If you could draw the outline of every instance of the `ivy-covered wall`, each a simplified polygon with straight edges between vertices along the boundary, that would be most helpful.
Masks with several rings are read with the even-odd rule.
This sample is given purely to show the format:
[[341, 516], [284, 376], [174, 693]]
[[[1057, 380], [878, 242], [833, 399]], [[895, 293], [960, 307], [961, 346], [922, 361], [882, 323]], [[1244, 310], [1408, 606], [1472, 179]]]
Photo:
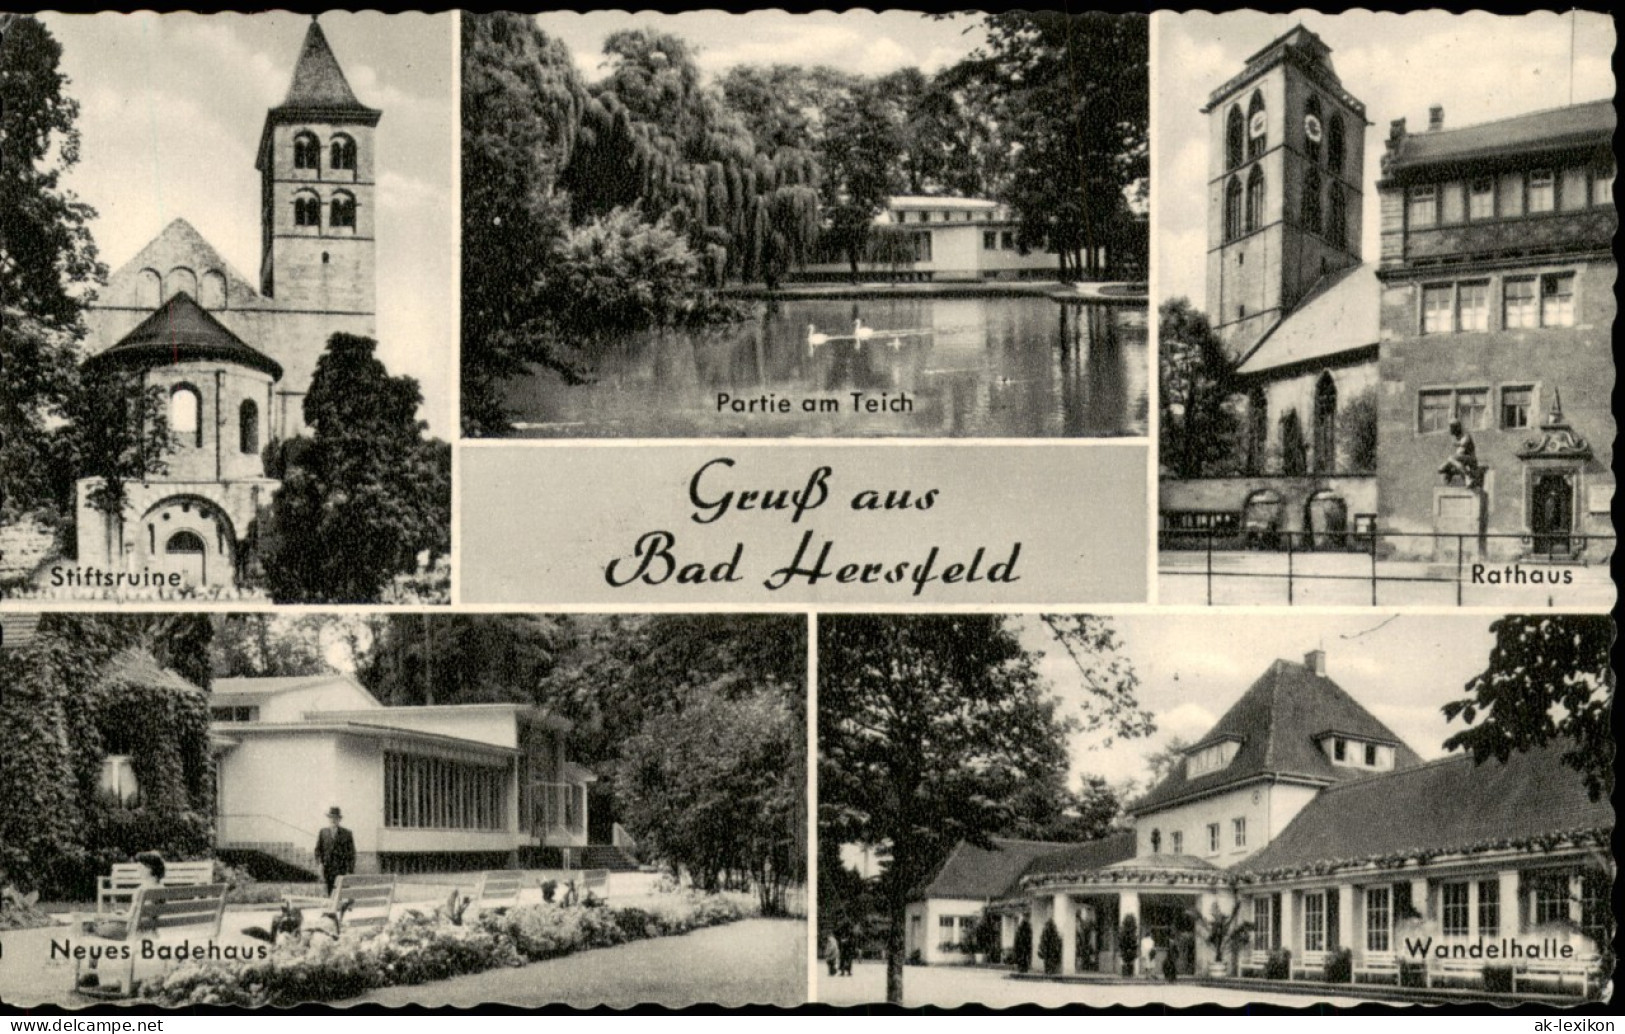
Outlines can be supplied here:
[[[0, 880], [53, 897], [83, 898], [93, 893], [95, 877], [142, 850], [157, 850], [170, 860], [207, 856], [212, 842], [213, 779], [208, 736], [209, 713], [206, 691], [157, 661], [156, 652], [207, 656], [207, 640], [197, 641], [195, 628], [184, 618], [168, 624], [158, 616], [132, 622], [120, 616], [45, 614], [34, 641], [0, 655], [0, 676], [7, 688], [0, 700], [0, 730], [4, 730], [5, 748], [0, 758]], [[100, 789], [104, 759], [113, 754], [129, 756], [140, 793], [125, 802]]]

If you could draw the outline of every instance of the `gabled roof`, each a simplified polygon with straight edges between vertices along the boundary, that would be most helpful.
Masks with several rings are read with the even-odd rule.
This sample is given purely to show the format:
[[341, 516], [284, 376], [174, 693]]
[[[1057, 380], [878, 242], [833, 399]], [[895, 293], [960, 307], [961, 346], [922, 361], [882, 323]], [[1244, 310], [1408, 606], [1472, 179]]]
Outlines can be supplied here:
[[129, 648], [117, 655], [99, 674], [99, 680], [105, 683], [123, 683], [163, 689], [182, 694], [202, 694], [203, 690], [171, 670], [162, 666], [149, 651], [139, 648]]
[[1371, 770], [1333, 765], [1315, 741], [1315, 736], [1332, 727], [1353, 738], [1395, 744], [1395, 768], [1406, 768], [1420, 764], [1420, 758], [1389, 729], [1329, 678], [1319, 675], [1302, 663], [1277, 660], [1191, 749], [1195, 750], [1229, 736], [1241, 742], [1230, 764], [1219, 770], [1188, 779], [1185, 763], [1128, 809], [1138, 815], [1185, 799], [1263, 777], [1285, 777], [1325, 784], [1372, 777]]
[[1135, 834], [1130, 831], [1095, 840], [1071, 845], [1061, 845], [1060, 849], [1044, 854], [1033, 861], [1022, 875], [1042, 875], [1054, 873], [1074, 873], [1104, 868], [1132, 859], [1135, 853]]
[[1562, 743], [1478, 765], [1464, 754], [1326, 789], [1317, 795], [1275, 839], [1237, 869], [1260, 874], [1338, 863], [1352, 864], [1395, 855], [1452, 853], [1486, 849], [1552, 834], [1613, 828], [1614, 810], [1608, 801], [1591, 802], [1580, 774], [1562, 763], [1562, 755], [1571, 745]]
[[1075, 846], [1063, 843], [1002, 838], [992, 838], [993, 849], [978, 848], [962, 840], [955, 846], [931, 882], [916, 894], [916, 898], [939, 898], [993, 900], [1006, 895], [1036, 858]]
[[217, 694], [272, 696], [298, 689], [348, 678], [340, 673], [324, 673], [326, 674], [282, 677], [235, 677], [215, 678], [212, 683], [212, 691]]
[[1241, 359], [1236, 372], [1244, 376], [1312, 360], [1321, 360], [1343, 352], [1376, 347], [1379, 338], [1381, 289], [1373, 264], [1362, 264], [1324, 275], [1303, 299]]
[[109, 286], [116, 287], [143, 269], [151, 269], [162, 274], [179, 264], [192, 269], [201, 277], [208, 270], [218, 270], [226, 280], [227, 305], [232, 308], [258, 307], [264, 303], [256, 288], [235, 269], [203, 235], [184, 218], [177, 217], [169, 223], [133, 257], [122, 265], [109, 279]]
[[183, 291], [174, 295], [114, 345], [88, 358], [86, 363], [127, 363], [148, 366], [157, 366], [194, 359], [217, 359], [260, 370], [275, 380], [281, 378], [282, 368], [276, 361], [246, 344]]
[[1616, 123], [1616, 115], [1611, 98], [1534, 112], [1505, 119], [1454, 129], [1408, 133], [1391, 141], [1392, 149], [1385, 157], [1385, 174], [1427, 164], [1591, 145], [1609, 147]]

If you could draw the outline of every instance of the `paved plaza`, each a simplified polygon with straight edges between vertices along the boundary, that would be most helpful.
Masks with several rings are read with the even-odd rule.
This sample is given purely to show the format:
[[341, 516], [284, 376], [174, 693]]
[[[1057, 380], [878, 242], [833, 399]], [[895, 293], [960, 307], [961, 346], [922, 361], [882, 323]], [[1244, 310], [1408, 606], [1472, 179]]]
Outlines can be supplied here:
[[[936, 1006], [947, 1008], [978, 1004], [994, 1007], [1029, 1005], [1052, 1008], [1070, 1005], [1107, 1006], [1163, 1005], [1181, 1007], [1215, 1004], [1235, 1007], [1260, 1004], [1304, 1008], [1326, 1005], [1345, 1007], [1361, 1004], [1365, 999], [1334, 995], [1287, 994], [1275, 991], [1210, 987], [1189, 982], [1075, 983], [1013, 979], [1007, 971], [963, 966], [907, 966], [904, 972], [904, 1007]], [[819, 968], [815, 993], [819, 1002], [846, 1007], [885, 1002], [885, 967], [880, 961], [855, 964], [852, 977], [832, 977]]]

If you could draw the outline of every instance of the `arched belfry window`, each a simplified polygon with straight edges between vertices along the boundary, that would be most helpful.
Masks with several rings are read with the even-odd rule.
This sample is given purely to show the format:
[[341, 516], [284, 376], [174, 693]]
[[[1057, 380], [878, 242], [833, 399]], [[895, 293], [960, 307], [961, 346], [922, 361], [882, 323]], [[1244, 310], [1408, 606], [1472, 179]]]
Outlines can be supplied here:
[[294, 137], [293, 148], [294, 168], [319, 171], [321, 162], [321, 144], [314, 134], [307, 132], [301, 132]]
[[1341, 173], [1344, 163], [1345, 137], [1344, 121], [1340, 113], [1334, 112], [1328, 121], [1326, 136], [1326, 164], [1329, 171]]
[[1224, 220], [1224, 240], [1232, 240], [1242, 235], [1243, 229], [1243, 188], [1239, 177], [1232, 176], [1225, 187]]
[[1262, 224], [1264, 215], [1265, 182], [1262, 169], [1254, 165], [1249, 176], [1246, 191], [1244, 231], [1249, 233], [1258, 230]]
[[1337, 391], [1330, 374], [1323, 372], [1317, 382], [1315, 390], [1313, 427], [1313, 468], [1315, 473], [1326, 474], [1334, 472], [1336, 460], [1335, 440], [1336, 436]]
[[256, 454], [259, 450], [259, 419], [257, 405], [253, 400], [244, 400], [239, 407], [239, 451], [244, 454]]
[[170, 430], [181, 443], [202, 447], [203, 441], [201, 414], [201, 394], [191, 385], [181, 384], [172, 389], [169, 413]]
[[1245, 152], [1245, 119], [1238, 105], [1232, 105], [1226, 120], [1226, 169], [1232, 169], [1243, 163]]
[[1340, 184], [1333, 182], [1330, 187], [1328, 193], [1327, 228], [1326, 236], [1339, 247], [1347, 247], [1348, 240], [1346, 199]]
[[1250, 100], [1247, 118], [1247, 158], [1250, 160], [1261, 156], [1267, 148], [1267, 125], [1264, 102], [1260, 92], [1255, 91]]
[[336, 228], [354, 228], [356, 224], [357, 212], [357, 203], [354, 196], [344, 191], [339, 191], [334, 196], [330, 204], [329, 225]]
[[305, 193], [296, 196], [293, 203], [294, 207], [294, 225], [301, 227], [321, 227], [321, 201], [314, 193]]
[[1305, 104], [1304, 130], [1305, 152], [1310, 161], [1318, 164], [1321, 158], [1325, 130], [1320, 99], [1315, 95], [1311, 95]]
[[349, 136], [344, 134], [337, 134], [331, 139], [329, 167], [334, 170], [355, 170], [357, 154], [355, 140]]
[[1313, 166], [1306, 170], [1303, 189], [1302, 206], [1302, 222], [1305, 229], [1317, 235], [1322, 233], [1322, 182], [1320, 172]]

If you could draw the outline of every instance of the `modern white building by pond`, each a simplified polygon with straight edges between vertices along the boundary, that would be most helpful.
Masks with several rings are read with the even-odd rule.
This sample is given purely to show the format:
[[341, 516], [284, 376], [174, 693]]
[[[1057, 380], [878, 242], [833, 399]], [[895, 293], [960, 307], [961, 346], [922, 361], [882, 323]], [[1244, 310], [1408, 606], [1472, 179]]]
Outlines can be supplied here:
[[358, 870], [365, 873], [500, 867], [587, 845], [587, 789], [595, 774], [568, 759], [566, 738], [572, 724], [533, 706], [507, 703], [386, 707], [354, 679], [342, 674], [309, 677], [216, 679], [210, 697], [217, 764], [216, 844], [222, 851], [257, 852], [298, 867], [311, 868], [311, 852], [328, 807], [339, 806], [356, 840]]
[[[866, 254], [859, 264], [859, 275], [864, 277], [938, 281], [972, 281], [1026, 279], [1056, 279], [1059, 275], [1059, 256], [1043, 248], [1024, 250], [1017, 246], [1018, 223], [1009, 207], [993, 200], [948, 196], [902, 196], [889, 197], [885, 209], [875, 216]], [[849, 277], [852, 269], [846, 260], [809, 263], [799, 273], [812, 278]]]
[[[1615, 816], [1608, 800], [1591, 801], [1581, 775], [1563, 763], [1564, 743], [1479, 765], [1461, 754], [1426, 762], [1328, 676], [1324, 651], [1315, 650], [1301, 663], [1277, 660], [1186, 754], [1177, 769], [1130, 806], [1131, 831], [1082, 844], [995, 840], [991, 851], [961, 843], [909, 909], [908, 948], [926, 962], [969, 961], [970, 932], [985, 909], [998, 918], [1003, 952], [1012, 951], [1022, 918], [1032, 926], [1033, 969], [1043, 972], [1036, 948], [1045, 924], [1054, 922], [1062, 944], [1060, 974], [1143, 972], [1170, 957], [1178, 974], [1209, 972], [1218, 961], [1209, 937], [1214, 915], [1252, 925], [1245, 945], [1226, 945], [1222, 972], [1319, 981], [1342, 960], [1354, 982], [1577, 992], [1600, 984], [1612, 937], [1610, 840]], [[1135, 944], [1148, 935], [1156, 946], [1152, 960], [1125, 958], [1123, 929], [1132, 916]]]

